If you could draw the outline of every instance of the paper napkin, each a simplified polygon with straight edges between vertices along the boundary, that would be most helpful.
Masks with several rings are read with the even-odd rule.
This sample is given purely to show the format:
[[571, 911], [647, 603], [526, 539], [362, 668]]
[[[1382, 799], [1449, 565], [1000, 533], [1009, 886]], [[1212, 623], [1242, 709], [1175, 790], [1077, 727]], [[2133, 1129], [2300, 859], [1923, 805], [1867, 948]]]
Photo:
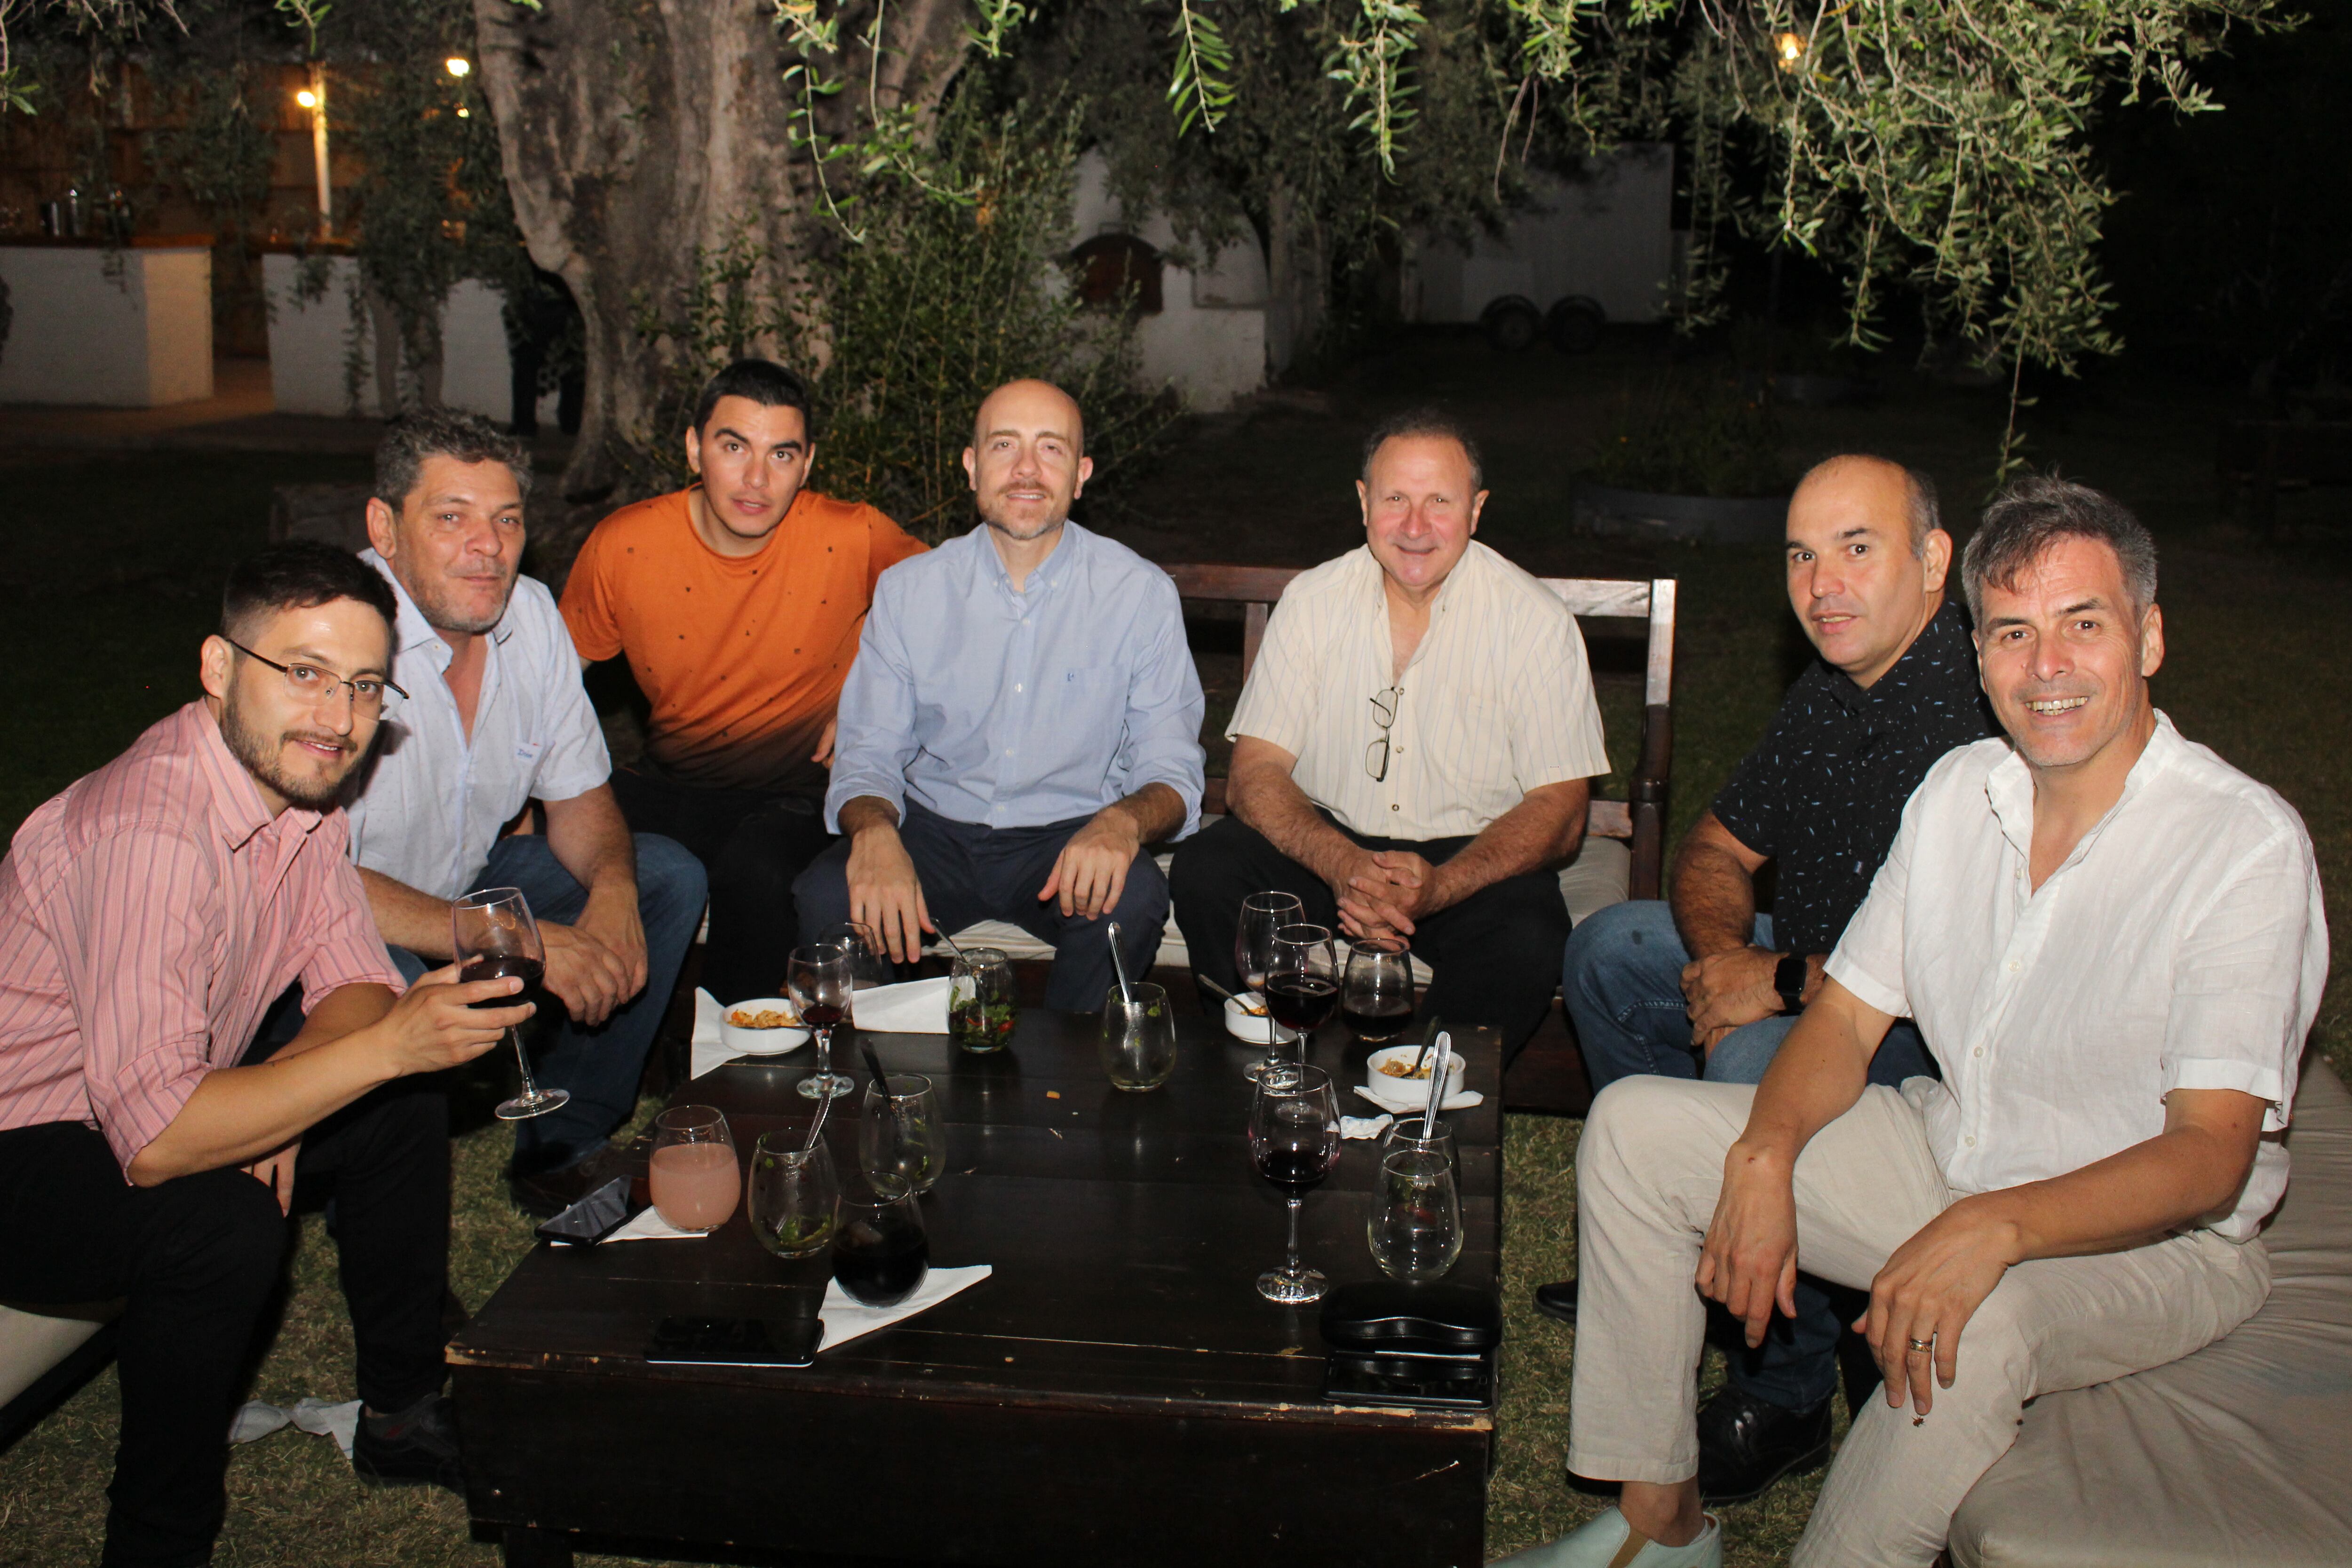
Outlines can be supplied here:
[[961, 1268], [931, 1269], [921, 1286], [906, 1300], [893, 1307], [873, 1308], [861, 1305], [844, 1291], [837, 1281], [829, 1281], [820, 1311], [824, 1328], [820, 1352], [879, 1330], [927, 1310], [989, 1277], [991, 1266], [980, 1265]]
[[949, 977], [942, 976], [856, 991], [853, 1002], [853, 1021], [857, 1029], [871, 1033], [948, 1033]]

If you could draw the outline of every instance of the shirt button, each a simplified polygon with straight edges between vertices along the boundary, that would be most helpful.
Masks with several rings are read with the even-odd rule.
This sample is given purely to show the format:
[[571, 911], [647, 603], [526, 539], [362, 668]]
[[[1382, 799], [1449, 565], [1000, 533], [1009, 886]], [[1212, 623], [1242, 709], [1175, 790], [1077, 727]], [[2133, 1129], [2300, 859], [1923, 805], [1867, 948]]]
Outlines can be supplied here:
[[1392, 804], [1391, 808], [1392, 812], [1397, 812], [1401, 810], [1401, 805], [1397, 804]]
[[2022, 967], [2021, 961], [2011, 959], [2005, 966], [2010, 973], [2019, 973]]
[[1977, 1140], [1972, 1134], [1964, 1138], [1964, 1142], [1966, 1146], [1972, 1148], [1976, 1145]]
[[1016, 683], [1015, 689], [1017, 693], [1023, 692], [1025, 689], [1024, 685], [1021, 683]]
[[1983, 1047], [1980, 1046], [1974, 1048], [1972, 1055], [1977, 1058], [1982, 1058], [1985, 1053]]

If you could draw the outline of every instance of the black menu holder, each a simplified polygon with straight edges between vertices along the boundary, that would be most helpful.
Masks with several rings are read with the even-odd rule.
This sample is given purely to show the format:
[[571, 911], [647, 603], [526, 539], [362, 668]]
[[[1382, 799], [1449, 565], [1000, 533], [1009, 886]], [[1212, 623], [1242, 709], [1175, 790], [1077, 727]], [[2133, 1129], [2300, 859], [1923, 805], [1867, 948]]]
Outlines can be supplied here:
[[1376, 1280], [1332, 1288], [1322, 1302], [1320, 1330], [1328, 1351], [1323, 1398], [1337, 1404], [1463, 1408], [1491, 1407], [1495, 1401], [1495, 1369], [1502, 1326], [1500, 1304], [1495, 1297], [1465, 1287]]

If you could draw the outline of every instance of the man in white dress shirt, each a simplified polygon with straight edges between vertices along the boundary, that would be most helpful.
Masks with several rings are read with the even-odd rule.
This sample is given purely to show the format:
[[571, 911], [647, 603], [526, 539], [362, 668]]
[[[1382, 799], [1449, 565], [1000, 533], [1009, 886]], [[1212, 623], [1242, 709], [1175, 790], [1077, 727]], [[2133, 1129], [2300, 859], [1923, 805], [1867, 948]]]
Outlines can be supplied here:
[[1507, 1061], [1539, 1024], [1556, 985], [1557, 955], [1571, 927], [1555, 872], [1581, 845], [1592, 777], [1608, 770], [1584, 647], [1571, 613], [1552, 591], [1473, 538], [1486, 498], [1475, 447], [1456, 426], [1430, 410], [1392, 417], [1369, 438], [1359, 490], [1366, 545], [1300, 574], [1284, 590], [1229, 728], [1228, 816], [1178, 848], [1171, 879], [1176, 912], [1196, 973], [1237, 990], [1233, 943], [1243, 898], [1267, 889], [1299, 896], [1307, 920], [1355, 936], [1400, 935], [1435, 973], [1426, 1008], [1452, 1022], [1490, 1024], [1502, 1034]]
[[[2300, 817], [2280, 796], [2182, 737], [2151, 702], [2148, 683], [2165, 655], [2153, 542], [2123, 506], [2085, 486], [2040, 477], [2014, 483], [1991, 507], [1963, 558], [1983, 687], [2006, 733], [1948, 752], [1916, 790], [1871, 891], [1827, 963], [1827, 980], [1758, 1087], [1629, 1077], [1598, 1098], [1578, 1151], [1582, 1289], [1569, 1468], [1624, 1484], [1621, 1504], [1570, 1536], [1508, 1560], [1549, 1568], [1675, 1568], [1722, 1563], [1721, 1530], [1699, 1508], [1693, 1407], [1706, 1296], [1724, 1303], [1757, 1342], [1776, 1307], [1788, 1312], [1797, 1268], [1872, 1291], [1863, 1326], [1885, 1378], [1885, 1396], [1858, 1415], [1793, 1559], [1799, 1564], [1930, 1564], [1964, 1496], [2013, 1442], [2026, 1401], [2171, 1362], [2225, 1334], [2263, 1304], [2271, 1275], [2259, 1229], [2287, 1184], [2284, 1129], [2329, 951], [2313, 851]], [[1894, 1018], [1914, 1016], [1945, 1078], [1865, 1088], [1868, 1061]]]
[[[378, 452], [366, 560], [392, 583], [397, 601], [394, 679], [408, 693], [346, 793], [352, 846], [381, 934], [409, 980], [452, 956], [451, 900], [480, 887], [520, 887], [536, 914], [546, 950], [545, 989], [568, 1016], [526, 1034], [540, 1082], [571, 1091], [567, 1106], [519, 1124], [509, 1190], [526, 1212], [550, 1215], [620, 1170], [606, 1138], [633, 1110], [638, 1080], [705, 902], [705, 874], [696, 859], [670, 839], [630, 833], [609, 786], [610, 759], [570, 635], [550, 592], [536, 579], [520, 576], [528, 450], [477, 416], [434, 410], [395, 421]], [[542, 831], [500, 835], [534, 801]]]

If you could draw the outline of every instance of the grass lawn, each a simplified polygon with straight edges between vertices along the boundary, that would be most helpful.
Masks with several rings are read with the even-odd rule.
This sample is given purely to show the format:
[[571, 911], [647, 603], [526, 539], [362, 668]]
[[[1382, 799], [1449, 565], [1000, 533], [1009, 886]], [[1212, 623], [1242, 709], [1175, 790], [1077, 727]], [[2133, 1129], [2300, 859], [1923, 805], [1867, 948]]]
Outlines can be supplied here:
[[[1685, 585], [1677, 672], [1675, 826], [1685, 826], [1754, 740], [1803, 654], [1769, 551], [1633, 552], [1568, 535], [1564, 483], [1629, 358], [1496, 360], [1456, 342], [1433, 342], [1368, 362], [1331, 394], [1331, 415], [1288, 412], [1210, 422], [1157, 469], [1108, 527], [1161, 559], [1313, 562], [1352, 542], [1354, 441], [1369, 416], [1404, 401], [1446, 397], [1487, 432], [1495, 500], [1483, 538], [1544, 574], [1677, 575]], [[0, 687], [0, 719], [13, 743], [0, 764], [0, 820], [8, 825], [194, 693], [194, 661], [226, 563], [261, 541], [271, 484], [362, 477], [351, 459], [142, 453], [105, 458], [0, 458], [7, 552], [0, 560], [0, 652], [14, 678]], [[2217, 517], [2204, 465], [2215, 413], [2194, 395], [2095, 388], [2046, 404], [2035, 430], [2046, 459], [2124, 494], [2160, 531], [2170, 655], [2157, 697], [2187, 733], [2279, 789], [2301, 810], [2317, 845], [2335, 931], [2351, 931], [2352, 816], [2345, 763], [2352, 667], [2342, 647], [2347, 558], [2339, 543], [2257, 547]], [[1514, 1116], [1507, 1131], [1506, 1391], [1487, 1533], [1495, 1555], [1553, 1536], [1604, 1504], [1562, 1485], [1571, 1334], [1526, 1304], [1533, 1284], [1571, 1273], [1573, 1121]], [[463, 1505], [440, 1493], [363, 1489], [328, 1443], [287, 1432], [236, 1452], [222, 1565], [493, 1563], [497, 1549], [467, 1540]], [[49, 1566], [95, 1559], [115, 1432], [116, 1389], [109, 1371], [0, 1458], [0, 1563]], [[1899, 386], [1880, 407], [1788, 417], [1793, 459], [1846, 444], [1885, 450], [1937, 472], [1956, 523], [1980, 493], [1995, 415], [1967, 395]], [[257, 1372], [256, 1394], [277, 1402], [350, 1396], [352, 1352], [328, 1243], [316, 1215], [301, 1219], [282, 1322]], [[475, 1117], [458, 1138], [455, 1287], [478, 1308], [530, 1244], [528, 1225], [506, 1207], [498, 1177], [507, 1134]], [[1791, 1482], [1726, 1518], [1733, 1563], [1784, 1561], [1816, 1489]], [[1625, 766], [1638, 693], [1629, 664], [1602, 655], [1612, 758]], [[2352, 1035], [2339, 983], [2324, 1005], [2315, 1048], [2352, 1068]], [[2289, 517], [2332, 523], [2346, 510], [2338, 498], [2290, 497]]]

